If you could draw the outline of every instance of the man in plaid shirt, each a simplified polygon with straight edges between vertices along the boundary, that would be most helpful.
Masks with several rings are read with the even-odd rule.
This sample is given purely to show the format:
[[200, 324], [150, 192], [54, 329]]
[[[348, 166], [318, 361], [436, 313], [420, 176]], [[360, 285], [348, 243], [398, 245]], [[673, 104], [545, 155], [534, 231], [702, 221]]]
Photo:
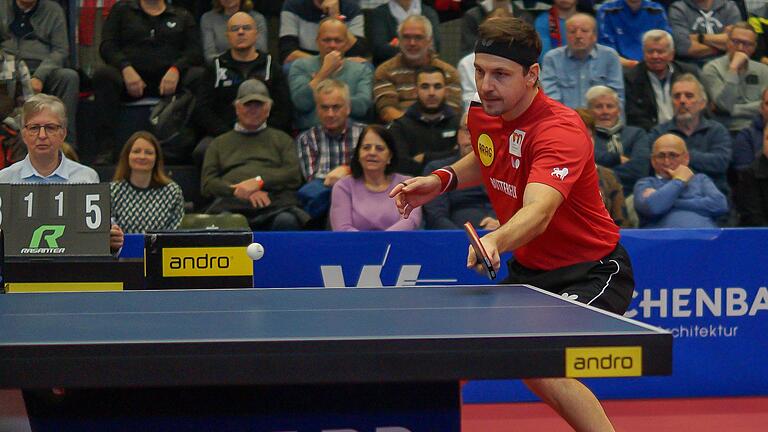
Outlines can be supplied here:
[[296, 140], [299, 162], [303, 177], [308, 182], [299, 191], [299, 197], [306, 211], [314, 218], [323, 217], [327, 212], [330, 201], [330, 190], [337, 181], [350, 173], [349, 164], [359, 137], [365, 125], [349, 120], [350, 100], [349, 89], [346, 83], [333, 79], [327, 79], [318, 84], [314, 92], [316, 111], [320, 123], [300, 134]]

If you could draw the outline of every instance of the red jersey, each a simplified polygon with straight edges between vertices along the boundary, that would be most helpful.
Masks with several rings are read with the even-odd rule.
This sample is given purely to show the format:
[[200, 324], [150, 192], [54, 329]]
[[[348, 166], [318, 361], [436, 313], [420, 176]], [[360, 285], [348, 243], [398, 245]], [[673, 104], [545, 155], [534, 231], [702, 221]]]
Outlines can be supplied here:
[[598, 176], [594, 159], [594, 146], [583, 122], [576, 112], [551, 99], [540, 90], [528, 109], [516, 119], [506, 122], [499, 116], [486, 115], [479, 103], [473, 103], [469, 111], [468, 126], [489, 197], [501, 224], [506, 223], [522, 207], [525, 188], [528, 183], [541, 183], [557, 189], [564, 198], [545, 231], [527, 244], [514, 251], [515, 259], [527, 268], [550, 270], [581, 262], [598, 260], [606, 256], [615, 248], [619, 238], [619, 229], [609, 215], [599, 192]]

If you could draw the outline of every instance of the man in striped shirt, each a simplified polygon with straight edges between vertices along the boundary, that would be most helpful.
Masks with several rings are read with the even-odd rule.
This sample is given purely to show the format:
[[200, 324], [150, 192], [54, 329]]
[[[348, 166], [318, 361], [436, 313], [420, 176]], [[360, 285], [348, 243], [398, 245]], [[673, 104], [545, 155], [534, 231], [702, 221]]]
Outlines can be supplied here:
[[365, 125], [350, 120], [350, 96], [347, 84], [336, 79], [326, 79], [318, 84], [313, 93], [316, 106], [316, 112], [320, 123], [300, 134], [296, 140], [299, 162], [303, 177], [308, 183], [299, 190], [299, 196], [305, 209], [314, 217], [323, 215], [327, 210], [330, 199], [330, 190], [337, 181], [350, 173], [349, 164], [359, 137]]

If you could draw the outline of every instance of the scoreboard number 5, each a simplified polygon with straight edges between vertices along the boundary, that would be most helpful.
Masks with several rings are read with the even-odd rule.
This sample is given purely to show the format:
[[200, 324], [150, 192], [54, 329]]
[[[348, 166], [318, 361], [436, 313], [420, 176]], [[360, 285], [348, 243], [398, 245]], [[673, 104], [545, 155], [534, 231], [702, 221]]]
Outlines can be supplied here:
[[86, 226], [90, 229], [97, 229], [101, 225], [102, 217], [101, 209], [97, 204], [100, 199], [100, 194], [86, 194], [85, 201]]

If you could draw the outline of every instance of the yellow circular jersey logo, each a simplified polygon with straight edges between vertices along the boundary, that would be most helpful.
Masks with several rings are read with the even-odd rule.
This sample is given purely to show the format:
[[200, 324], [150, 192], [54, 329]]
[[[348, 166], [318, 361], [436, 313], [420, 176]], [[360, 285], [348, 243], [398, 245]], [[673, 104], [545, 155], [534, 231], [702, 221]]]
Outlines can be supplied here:
[[480, 160], [483, 165], [487, 167], [493, 163], [494, 159], [494, 145], [492, 139], [486, 134], [481, 134], [478, 139], [477, 144], [477, 148]]

